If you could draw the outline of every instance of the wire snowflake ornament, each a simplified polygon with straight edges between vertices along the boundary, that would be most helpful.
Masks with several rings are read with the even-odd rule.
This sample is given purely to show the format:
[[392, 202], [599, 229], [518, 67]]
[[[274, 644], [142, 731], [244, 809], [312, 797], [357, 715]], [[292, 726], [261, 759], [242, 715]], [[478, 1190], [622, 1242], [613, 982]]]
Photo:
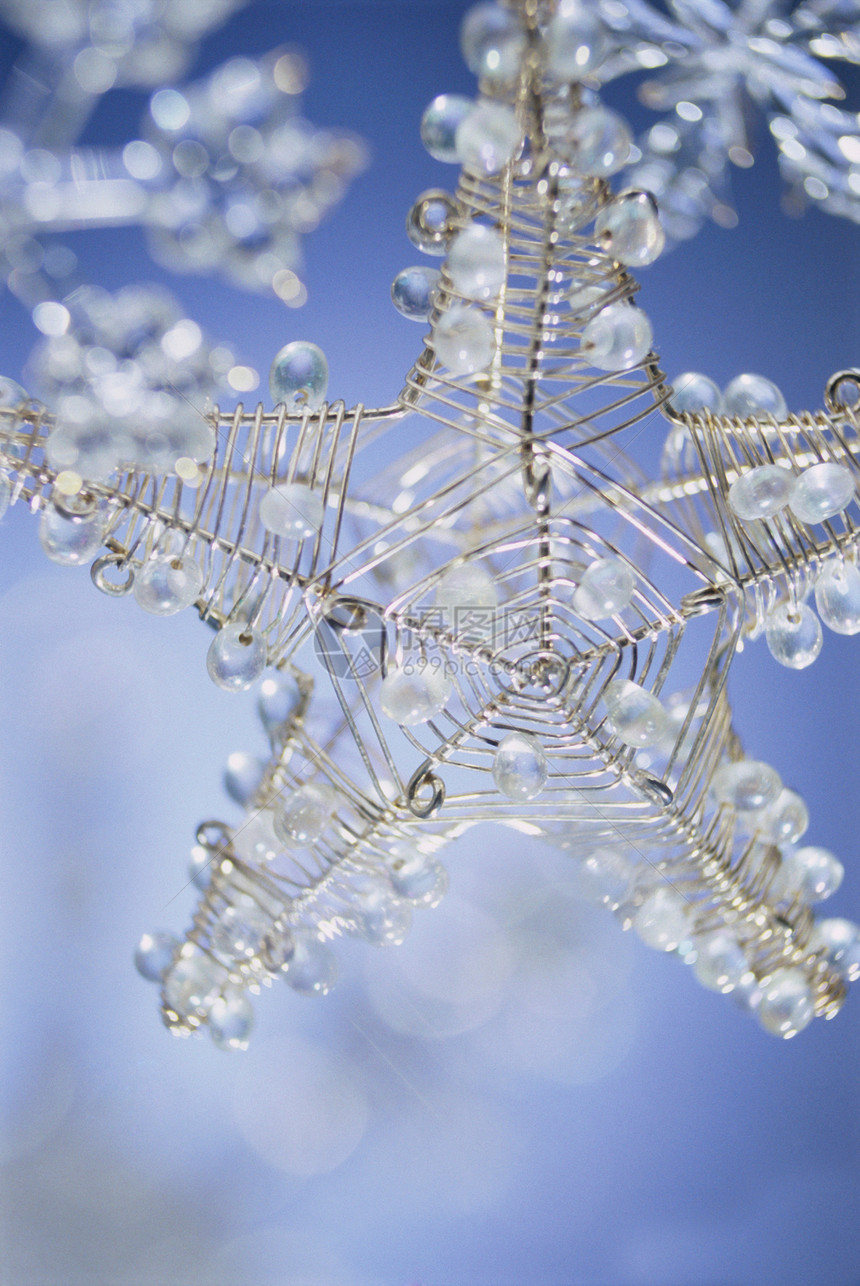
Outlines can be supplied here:
[[[204, 1027], [223, 1048], [243, 1048], [253, 1025], [249, 994], [280, 977], [301, 994], [325, 994], [336, 978], [335, 939], [352, 934], [379, 946], [403, 941], [414, 909], [434, 906], [445, 893], [444, 846], [472, 825], [491, 819], [570, 851], [580, 888], [653, 947], [685, 959], [704, 986], [739, 996], [767, 1030], [785, 1037], [837, 1012], [860, 969], [860, 928], [840, 919], [817, 919], [811, 907], [837, 889], [843, 868], [826, 849], [799, 845], [810, 822], [803, 802], [768, 764], [747, 757], [733, 728], [725, 681], [741, 643], [764, 632], [775, 659], [794, 669], [815, 661], [823, 630], [860, 633], [860, 576], [854, 564], [860, 373], [840, 371], [827, 386], [824, 410], [791, 414], [769, 380], [743, 374], [722, 393], [702, 375], [665, 380], [633, 274], [660, 255], [665, 238], [652, 194], [609, 187], [631, 154], [628, 127], [583, 85], [605, 50], [578, 6], [526, 0], [506, 8], [483, 4], [466, 16], [463, 47], [482, 80], [478, 101], [443, 95], [426, 112], [421, 132], [433, 155], [462, 165], [456, 191], [423, 193], [407, 220], [414, 244], [440, 260], [440, 269], [408, 268], [393, 284], [399, 310], [430, 325], [423, 349], [391, 406], [373, 409], [327, 402], [327, 363], [314, 344], [290, 343], [272, 363], [272, 410], [211, 412], [209, 450], [175, 457], [168, 468], [94, 470], [55, 451], [64, 423], [8, 388], [1, 414], [6, 496], [39, 514], [42, 547], [58, 563], [91, 562], [96, 586], [165, 616], [193, 606], [214, 631], [206, 666], [219, 687], [242, 692], [258, 684], [270, 758], [234, 757], [226, 784], [245, 812], [239, 824], [202, 823], [192, 863], [201, 898], [187, 936], [146, 935], [137, 954], [140, 972], [160, 983], [164, 1021], [179, 1035]], [[661, 475], [650, 479], [624, 450], [624, 432], [662, 413], [670, 424]]]

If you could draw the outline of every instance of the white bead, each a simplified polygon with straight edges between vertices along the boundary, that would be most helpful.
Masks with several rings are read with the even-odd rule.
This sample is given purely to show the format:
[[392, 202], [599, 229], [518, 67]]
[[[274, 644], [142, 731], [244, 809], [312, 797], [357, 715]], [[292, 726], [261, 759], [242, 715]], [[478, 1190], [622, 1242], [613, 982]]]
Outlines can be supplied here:
[[50, 560], [61, 565], [82, 565], [90, 562], [102, 546], [105, 529], [105, 517], [100, 510], [78, 522], [61, 514], [54, 506], [49, 504], [42, 513], [39, 529], [40, 544]]
[[206, 1014], [221, 993], [226, 977], [225, 969], [206, 954], [200, 952], [190, 955], [182, 955], [165, 975], [164, 984], [164, 996], [168, 1007], [181, 1017], [187, 1017], [195, 1013]]
[[595, 240], [601, 243], [614, 260], [628, 266], [642, 267], [654, 262], [665, 247], [665, 235], [654, 198], [646, 192], [627, 192], [616, 197], [599, 212], [595, 222]]
[[294, 341], [281, 348], [273, 361], [270, 373], [270, 394], [275, 405], [283, 403], [289, 409], [301, 408], [318, 409], [325, 400], [329, 379], [328, 364], [324, 353], [316, 344], [306, 341]]
[[695, 937], [693, 943], [697, 954], [692, 969], [700, 984], [711, 990], [727, 993], [733, 990], [749, 970], [749, 965], [743, 951], [734, 936], [725, 930], [718, 930], [712, 933]]
[[641, 940], [654, 949], [664, 951], [674, 951], [689, 934], [687, 905], [680, 893], [667, 883], [650, 892], [633, 914], [632, 926]]
[[770, 518], [782, 510], [791, 500], [796, 480], [795, 475], [789, 470], [776, 465], [767, 464], [754, 467], [741, 474], [731, 485], [728, 496], [729, 504], [737, 516], [745, 521], [751, 521]]
[[812, 903], [826, 900], [840, 888], [844, 875], [844, 867], [834, 854], [820, 846], [805, 846], [788, 852], [784, 856], [781, 871], [782, 878], [780, 892], [784, 891], [783, 895], [790, 896], [795, 892], [800, 893], [804, 900]]
[[603, 24], [578, 0], [561, 0], [556, 13], [547, 25], [544, 41], [545, 64], [548, 76], [559, 83], [578, 81], [587, 76], [599, 66], [609, 50], [609, 39]]
[[388, 863], [392, 884], [397, 894], [415, 906], [434, 907], [438, 905], [448, 889], [448, 875], [446, 869], [438, 860], [411, 849], [395, 847], [389, 856]]
[[474, 106], [474, 101], [464, 96], [453, 94], [442, 94], [433, 99], [423, 114], [420, 127], [421, 141], [433, 158], [444, 162], [455, 163], [460, 161], [456, 146], [456, 135], [459, 125]]
[[805, 524], [821, 523], [843, 511], [855, 496], [854, 476], [846, 467], [832, 462], [823, 462], [804, 470], [797, 479], [791, 496], [790, 505], [793, 514]]
[[816, 581], [815, 590], [816, 607], [823, 623], [834, 632], [845, 635], [853, 635], [860, 632], [860, 573], [854, 565], [836, 558], [824, 564]]
[[144, 934], [141, 938], [135, 953], [134, 962], [138, 972], [148, 981], [159, 982], [172, 963], [176, 951], [179, 945], [179, 940], [171, 934], [160, 932], [152, 934]]
[[604, 107], [584, 108], [575, 113], [560, 144], [563, 154], [580, 174], [595, 177], [606, 177], [615, 173], [626, 164], [630, 151], [632, 139], [626, 123], [620, 115]]
[[762, 837], [779, 846], [795, 843], [807, 831], [809, 824], [809, 815], [807, 807], [801, 796], [789, 788], [783, 788], [774, 802], [766, 808], [756, 820], [756, 829]]
[[409, 319], [422, 322], [427, 321], [434, 305], [435, 293], [440, 280], [439, 270], [420, 266], [413, 266], [402, 270], [394, 279], [391, 289], [391, 295], [394, 305], [401, 314]]
[[604, 695], [610, 730], [626, 745], [640, 747], [652, 746], [659, 742], [668, 729], [668, 717], [659, 699], [645, 689], [630, 680], [614, 680], [607, 685]]
[[313, 844], [318, 841], [329, 824], [337, 805], [337, 798], [333, 790], [326, 785], [308, 781], [287, 796], [279, 810], [275, 813], [274, 826], [275, 832], [284, 842], [305, 845]]
[[436, 667], [413, 662], [406, 668], [389, 670], [380, 687], [380, 703], [383, 713], [398, 724], [409, 727], [425, 723], [439, 713], [451, 698], [452, 688], [450, 680]]
[[774, 803], [779, 796], [782, 786], [779, 774], [765, 762], [745, 759], [721, 765], [714, 774], [711, 785], [713, 793], [718, 802], [727, 804], [738, 812], [754, 812], [767, 807]]
[[809, 947], [814, 950], [823, 949], [835, 969], [846, 981], [853, 982], [860, 978], [860, 926], [849, 920], [842, 918], [826, 918], [816, 922], [810, 935]]
[[539, 795], [548, 780], [548, 765], [544, 750], [537, 738], [526, 733], [508, 733], [499, 743], [493, 761], [493, 777], [498, 790], [508, 798], [517, 801], [528, 801]]
[[624, 303], [614, 303], [604, 308], [587, 323], [582, 332], [581, 351], [599, 370], [614, 371], [628, 370], [641, 363], [651, 350], [653, 339], [651, 323], [646, 314], [638, 307]]
[[291, 540], [302, 540], [318, 534], [322, 527], [324, 519], [324, 505], [321, 497], [304, 483], [284, 483], [272, 487], [260, 498], [259, 509], [260, 520], [264, 527], [273, 534]]
[[469, 68], [477, 77], [507, 84], [516, 78], [527, 43], [526, 35], [514, 13], [494, 3], [480, 3], [466, 13], [460, 29], [460, 43], [463, 56]]
[[432, 333], [432, 342], [438, 359], [454, 375], [470, 374], [487, 369], [492, 361], [495, 349], [493, 329], [490, 319], [477, 308], [467, 305], [453, 304], [435, 323]]
[[250, 959], [259, 953], [262, 941], [271, 927], [271, 919], [250, 895], [238, 895], [234, 903], [226, 905], [220, 912], [216, 921], [210, 929], [210, 949], [229, 965], [235, 962]]
[[247, 1049], [250, 1033], [253, 1027], [254, 1015], [253, 1007], [244, 992], [232, 989], [227, 991], [214, 1002], [209, 1011], [208, 1018], [209, 1032], [214, 1043], [221, 1049], [241, 1051]]
[[814, 1004], [811, 989], [802, 971], [795, 968], [783, 968], [776, 971], [763, 987], [763, 995], [757, 1010], [758, 1021], [770, 1033], [788, 1039], [806, 1027], [814, 1016]]
[[298, 993], [306, 996], [327, 995], [336, 981], [338, 972], [337, 961], [332, 950], [318, 939], [307, 934], [296, 934], [294, 952], [284, 972], [284, 976], [288, 984]]
[[637, 867], [626, 854], [615, 848], [599, 846], [581, 860], [576, 875], [576, 888], [579, 895], [588, 901], [597, 905], [603, 905], [615, 909], [628, 898]]
[[228, 758], [223, 777], [224, 789], [233, 801], [243, 807], [248, 805], [259, 787], [267, 762], [245, 752], [233, 752]]
[[157, 553], [150, 556], [136, 573], [133, 584], [133, 593], [138, 605], [150, 613], [162, 616], [172, 615], [192, 605], [199, 596], [203, 582], [203, 572], [197, 561], [190, 554], [180, 555], [165, 553]]
[[633, 573], [627, 564], [614, 557], [607, 557], [596, 560], [584, 572], [572, 600], [574, 611], [584, 620], [598, 620], [617, 615], [630, 605], [635, 585]]
[[488, 101], [480, 101], [462, 121], [456, 132], [456, 149], [465, 166], [480, 174], [488, 176], [499, 174], [512, 160], [522, 144], [522, 132], [514, 111], [505, 105]]
[[822, 625], [811, 609], [805, 604], [792, 605], [786, 602], [773, 607], [766, 620], [766, 641], [772, 655], [780, 664], [793, 669], [803, 669], [812, 664], [820, 653], [823, 641]]
[[29, 399], [26, 392], [22, 386], [5, 376], [0, 376], [0, 409], [14, 409], [26, 407]]
[[189, 877], [195, 888], [204, 891], [210, 886], [214, 856], [209, 850], [200, 845], [194, 845], [191, 850], [188, 867]]
[[782, 393], [773, 382], [759, 375], [746, 373], [736, 377], [728, 384], [723, 393], [724, 413], [728, 416], [744, 418], [767, 418], [771, 415], [779, 421], [787, 416], [787, 407]]
[[677, 412], [683, 414], [688, 413], [695, 414], [707, 409], [715, 414], [721, 414], [723, 409], [722, 393], [717, 384], [705, 375], [693, 372], [685, 372], [678, 375], [672, 382], [673, 393], [670, 404]]
[[507, 271], [505, 242], [497, 230], [483, 224], [471, 223], [454, 237], [450, 245], [447, 261], [447, 267], [454, 291], [468, 299], [484, 302], [496, 299], [505, 282]]
[[267, 661], [267, 648], [265, 639], [261, 633], [246, 624], [235, 623], [223, 626], [214, 637], [207, 654], [207, 670], [211, 679], [218, 686], [228, 691], [242, 691], [252, 686], [264, 671]]

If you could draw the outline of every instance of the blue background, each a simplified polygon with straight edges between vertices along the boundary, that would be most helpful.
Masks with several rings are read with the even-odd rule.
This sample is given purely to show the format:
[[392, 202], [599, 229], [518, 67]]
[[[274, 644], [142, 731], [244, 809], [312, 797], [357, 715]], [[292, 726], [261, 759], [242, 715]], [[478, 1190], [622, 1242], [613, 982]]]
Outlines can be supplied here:
[[[231, 1058], [204, 1041], [175, 1042], [160, 1028], [154, 991], [134, 974], [129, 957], [142, 930], [185, 927], [193, 902], [183, 873], [195, 826], [204, 816], [233, 816], [218, 783], [231, 749], [264, 750], [251, 699], [215, 691], [204, 674], [207, 634], [191, 616], [161, 621], [96, 593], [86, 572], [47, 564], [26, 511], [4, 518], [0, 570], [0, 830], [3, 870], [0, 964], [4, 979], [3, 1281], [10, 1286], [682, 1286], [849, 1286], [860, 1281], [860, 1010], [856, 996], [832, 1024], [819, 1022], [788, 1044], [766, 1036], [727, 999], [703, 991], [677, 960], [657, 955], [572, 898], [565, 859], [508, 832], [484, 827], [450, 853], [451, 895], [436, 911], [417, 914], [414, 932], [398, 952], [345, 944], [342, 981], [326, 1001], [308, 1002], [284, 989], [263, 996], [250, 1052]], [[168, 280], [190, 315], [262, 373], [287, 340], [312, 338], [329, 354], [332, 396], [379, 405], [394, 397], [423, 332], [394, 312], [387, 291], [397, 270], [421, 258], [404, 236], [405, 213], [422, 189], [453, 185], [456, 173], [423, 153], [417, 131], [423, 107], [439, 91], [475, 92], [455, 45], [463, 2], [273, 0], [252, 4], [204, 43], [195, 73], [236, 52], [259, 53], [284, 40], [306, 48], [313, 71], [303, 110], [312, 122], [352, 128], [371, 142], [374, 163], [306, 246], [307, 305], [299, 311], [198, 278], [173, 279], [147, 261], [142, 235], [132, 230], [74, 237], [84, 275], [113, 289], [130, 280]], [[780, 214], [777, 170], [764, 137], [757, 167], [737, 174], [738, 230], [709, 229], [644, 272], [642, 295], [667, 372], [703, 370], [722, 384], [743, 369], [774, 378], [793, 409], [816, 408], [830, 373], [858, 362], [858, 229], [813, 210], [798, 222]], [[860, 641], [828, 634], [820, 660], [803, 674], [780, 670], [759, 642], [739, 656], [731, 681], [738, 726], [751, 754], [771, 762], [811, 806], [810, 842], [832, 848], [846, 863], [846, 882], [827, 912], [860, 919], [857, 710]], [[109, 144], [133, 137], [146, 97], [126, 90], [109, 96], [89, 127], [90, 141]], [[24, 308], [8, 295], [0, 301], [4, 372], [19, 379], [35, 333]], [[664, 428], [652, 420], [640, 448], [654, 455]], [[628, 88], [609, 97], [637, 112]]]

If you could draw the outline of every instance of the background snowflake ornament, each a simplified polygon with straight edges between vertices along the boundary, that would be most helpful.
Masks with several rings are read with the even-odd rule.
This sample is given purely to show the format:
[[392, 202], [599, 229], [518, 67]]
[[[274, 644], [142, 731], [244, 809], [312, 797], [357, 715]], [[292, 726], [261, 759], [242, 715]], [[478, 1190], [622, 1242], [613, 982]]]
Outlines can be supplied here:
[[[631, 169], [631, 180], [658, 196], [668, 232], [676, 241], [692, 235], [707, 215], [726, 225], [734, 222], [729, 167], [752, 165], [760, 131], [757, 117], [761, 114], [778, 149], [780, 166], [788, 187], [787, 198], [796, 210], [813, 201], [831, 212], [857, 221], [860, 216], [860, 124], [857, 113], [841, 105], [847, 94], [834, 68], [860, 61], [860, 8], [855, 3], [786, 5], [765, 0], [668, 0], [666, 14], [643, 0], [606, 0], [597, 7], [604, 24], [597, 34], [604, 59], [590, 71], [604, 83], [635, 70], [646, 73], [637, 90], [643, 104], [667, 115], [636, 140], [640, 158]], [[849, 85], [856, 85], [856, 74], [849, 71]]]

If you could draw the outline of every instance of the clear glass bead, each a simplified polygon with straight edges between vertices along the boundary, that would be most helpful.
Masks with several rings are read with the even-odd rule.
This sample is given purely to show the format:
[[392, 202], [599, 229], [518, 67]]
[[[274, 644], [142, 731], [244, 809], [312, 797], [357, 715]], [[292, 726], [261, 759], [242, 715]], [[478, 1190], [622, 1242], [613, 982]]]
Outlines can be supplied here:
[[636, 683], [626, 680], [612, 680], [607, 686], [604, 695], [610, 731], [626, 745], [638, 747], [645, 747], [657, 744], [668, 730], [669, 723], [667, 714], [659, 699]]
[[242, 807], [246, 807], [257, 791], [267, 763], [258, 757], [244, 752], [234, 752], [229, 755], [223, 777], [223, 785], [228, 796]]
[[261, 867], [275, 861], [284, 848], [283, 842], [276, 835], [274, 827], [274, 815], [271, 806], [246, 815], [232, 835], [232, 844], [238, 856], [249, 865]]
[[311, 845], [318, 841], [329, 824], [337, 806], [337, 797], [333, 789], [323, 783], [307, 782], [296, 789], [284, 799], [282, 806], [275, 813], [274, 828], [277, 835], [287, 844]]
[[299, 541], [319, 534], [324, 520], [324, 505], [321, 497], [304, 483], [295, 482], [279, 484], [270, 488], [260, 499], [259, 514], [262, 525], [273, 534], [286, 539]]
[[452, 568], [443, 575], [437, 585], [435, 593], [435, 604], [452, 614], [457, 608], [490, 608], [498, 605], [498, 593], [495, 582], [484, 568], [472, 563], [465, 563]]
[[822, 566], [815, 585], [815, 600], [820, 619], [830, 629], [840, 634], [849, 635], [860, 633], [860, 573], [854, 565], [837, 558], [829, 561]]
[[196, 889], [204, 891], [210, 886], [215, 855], [208, 849], [200, 845], [194, 845], [191, 850], [188, 867], [189, 878]]
[[462, 53], [468, 67], [476, 76], [500, 83], [509, 83], [516, 79], [527, 44], [526, 35], [514, 12], [494, 3], [481, 3], [468, 10], [461, 25], [460, 42]]
[[486, 369], [492, 362], [495, 350], [493, 328], [490, 319], [474, 306], [454, 304], [436, 322], [433, 328], [432, 339], [437, 358], [455, 376], [475, 373]]
[[252, 686], [263, 673], [267, 662], [267, 648], [265, 639], [259, 631], [242, 622], [224, 625], [215, 636], [207, 653], [207, 669], [210, 677], [216, 685], [228, 691], [243, 691]]
[[18, 383], [5, 376], [0, 376], [0, 409], [6, 410], [24, 407], [29, 401], [26, 391]]
[[481, 175], [491, 176], [499, 173], [511, 162], [521, 146], [523, 135], [514, 111], [504, 104], [482, 100], [477, 103], [473, 110], [461, 121], [456, 134], [456, 148], [465, 166]]
[[687, 905], [680, 893], [669, 884], [663, 884], [649, 893], [633, 914], [632, 926], [642, 941], [655, 950], [674, 951], [689, 934]]
[[82, 565], [90, 563], [102, 546], [106, 524], [104, 514], [98, 509], [90, 516], [75, 520], [59, 512], [53, 505], [49, 504], [40, 516], [39, 537], [43, 549], [50, 560], [61, 565]]
[[148, 981], [159, 982], [172, 963], [176, 951], [179, 945], [179, 940], [171, 934], [163, 932], [157, 932], [152, 934], [144, 934], [141, 938], [135, 953], [134, 960], [135, 966], [140, 975]]
[[508, 733], [499, 743], [494, 756], [493, 767], [493, 777], [498, 790], [509, 799], [516, 801], [528, 801], [538, 796], [545, 787], [548, 777], [548, 765], [545, 753], [539, 740], [530, 734], [520, 733]]
[[842, 918], [827, 918], [816, 921], [812, 930], [809, 943], [811, 949], [815, 950], [824, 949], [835, 970], [847, 981], [852, 982], [860, 978], [860, 926], [850, 920]]
[[593, 904], [606, 906], [615, 909], [628, 899], [636, 870], [635, 863], [620, 849], [609, 847], [598, 847], [581, 860], [576, 875], [576, 889], [580, 896]]
[[413, 266], [402, 270], [394, 279], [391, 289], [392, 300], [398, 312], [406, 318], [422, 322], [427, 321], [433, 308], [435, 294], [441, 276], [438, 270], [420, 266]]
[[257, 709], [266, 732], [271, 736], [293, 717], [301, 702], [301, 694], [295, 678], [287, 672], [279, 672], [262, 679]]
[[162, 616], [172, 615], [192, 605], [199, 596], [203, 582], [203, 572], [197, 561], [190, 554], [180, 555], [165, 553], [156, 553], [149, 556], [134, 576], [133, 593], [138, 605], [150, 613]]
[[474, 107], [474, 101], [464, 96], [453, 94], [442, 94], [433, 99], [423, 114], [421, 125], [421, 141], [431, 156], [440, 161], [457, 164], [460, 160], [456, 146], [456, 134], [460, 124]]
[[485, 302], [496, 298], [505, 282], [507, 270], [505, 244], [503, 238], [496, 229], [482, 224], [472, 223], [454, 236], [450, 245], [447, 261], [447, 268], [454, 290], [468, 299]]
[[820, 846], [806, 846], [788, 850], [784, 855], [782, 865], [771, 891], [781, 897], [791, 897], [798, 893], [807, 903], [823, 901], [834, 895], [841, 885], [844, 877], [844, 866], [832, 852]]
[[855, 496], [855, 487], [853, 475], [846, 467], [832, 462], [823, 462], [805, 469], [796, 480], [790, 502], [791, 511], [799, 520], [807, 524], [821, 523], [843, 511]]
[[197, 1013], [206, 1015], [220, 994], [226, 980], [226, 972], [224, 967], [203, 952], [188, 955], [182, 955], [164, 976], [164, 995], [167, 1006], [182, 1018]]
[[762, 376], [755, 374], [746, 373], [733, 378], [723, 392], [724, 412], [727, 416], [758, 419], [772, 416], [778, 420], [783, 420], [787, 414], [787, 408], [784, 397], [779, 389], [773, 382]]
[[576, 82], [591, 74], [602, 62], [610, 48], [608, 35], [603, 25], [580, 0], [562, 0], [547, 26], [543, 42], [546, 71], [549, 77], [559, 83]]
[[224, 907], [210, 930], [210, 949], [228, 964], [250, 959], [258, 954], [263, 939], [271, 927], [271, 918], [250, 895], [237, 895], [234, 903]]
[[823, 641], [821, 624], [813, 611], [805, 604], [792, 605], [786, 602], [776, 605], [768, 615], [766, 622], [766, 639], [768, 647], [774, 659], [788, 668], [803, 669], [812, 664], [819, 655]]
[[614, 557], [607, 557], [596, 560], [584, 572], [572, 600], [574, 611], [584, 620], [599, 620], [617, 615], [631, 604], [635, 583], [633, 573], [627, 564]]
[[697, 954], [692, 968], [699, 983], [709, 989], [724, 993], [732, 991], [749, 971], [749, 964], [743, 951], [735, 937], [724, 929], [694, 937], [693, 944]]
[[642, 267], [654, 262], [665, 247], [665, 235], [654, 198], [647, 192], [626, 192], [617, 196], [600, 211], [595, 222], [595, 241], [601, 244], [614, 260], [627, 266]]
[[355, 914], [354, 924], [356, 933], [372, 945], [381, 947], [402, 945], [412, 924], [412, 910], [410, 905], [396, 896], [390, 881], [371, 877], [359, 877], [354, 883], [351, 892], [351, 899]]
[[757, 831], [762, 837], [779, 846], [796, 843], [805, 833], [809, 825], [809, 813], [805, 802], [799, 794], [788, 788], [783, 788], [774, 802], [766, 808], [757, 820]]
[[307, 996], [320, 996], [328, 994], [337, 979], [338, 970], [336, 957], [331, 949], [317, 938], [306, 934], [295, 934], [295, 950], [284, 973], [285, 980], [297, 993]]
[[402, 726], [414, 726], [425, 723], [439, 713], [450, 699], [452, 691], [451, 681], [437, 667], [413, 661], [408, 668], [392, 668], [383, 680], [380, 689], [380, 706], [386, 716]]
[[213, 1042], [221, 1049], [234, 1051], [243, 1051], [247, 1049], [254, 1020], [253, 1008], [245, 993], [231, 988], [215, 1000], [208, 1013], [208, 1027]]
[[438, 905], [448, 890], [448, 873], [444, 866], [436, 859], [404, 846], [394, 846], [388, 858], [388, 866], [393, 887], [397, 894], [415, 906], [432, 908]]
[[727, 804], [738, 812], [755, 812], [776, 803], [782, 789], [781, 779], [774, 768], [762, 761], [744, 759], [723, 764], [715, 771], [711, 784], [713, 793], [718, 802]]
[[290, 410], [301, 408], [318, 409], [325, 401], [329, 377], [328, 364], [324, 352], [315, 344], [308, 341], [293, 341], [282, 348], [275, 357], [270, 372], [270, 392], [274, 405], [283, 404]]
[[620, 115], [602, 106], [582, 109], [575, 113], [559, 146], [564, 158], [568, 160], [580, 174], [592, 177], [607, 177], [621, 169], [627, 162], [630, 152], [632, 140], [627, 124]]
[[673, 392], [671, 400], [672, 407], [680, 414], [696, 414], [704, 410], [708, 410], [717, 415], [723, 412], [722, 392], [714, 381], [702, 374], [694, 372], [682, 372], [672, 382]]
[[435, 189], [422, 194], [415, 203], [407, 216], [406, 229], [408, 237], [417, 248], [425, 253], [443, 258], [447, 253], [448, 244], [454, 232], [459, 216], [457, 203], [452, 195], [446, 192]]
[[281, 924], [273, 926], [263, 939], [261, 943], [259, 957], [265, 968], [275, 975], [285, 971], [295, 954], [296, 940], [290, 928]]
[[614, 371], [628, 370], [640, 364], [650, 352], [653, 340], [653, 334], [650, 320], [642, 310], [626, 303], [614, 303], [604, 308], [587, 323], [582, 331], [581, 352], [599, 370]]
[[738, 517], [745, 521], [753, 521], [773, 517], [790, 502], [797, 477], [789, 470], [777, 465], [766, 464], [754, 467], [741, 474], [731, 485], [728, 497], [730, 507]]
[[802, 971], [796, 968], [783, 968], [776, 971], [764, 985], [762, 997], [757, 1012], [759, 1022], [770, 1033], [787, 1039], [792, 1037], [807, 1026], [814, 1016], [814, 1002], [810, 987]]

